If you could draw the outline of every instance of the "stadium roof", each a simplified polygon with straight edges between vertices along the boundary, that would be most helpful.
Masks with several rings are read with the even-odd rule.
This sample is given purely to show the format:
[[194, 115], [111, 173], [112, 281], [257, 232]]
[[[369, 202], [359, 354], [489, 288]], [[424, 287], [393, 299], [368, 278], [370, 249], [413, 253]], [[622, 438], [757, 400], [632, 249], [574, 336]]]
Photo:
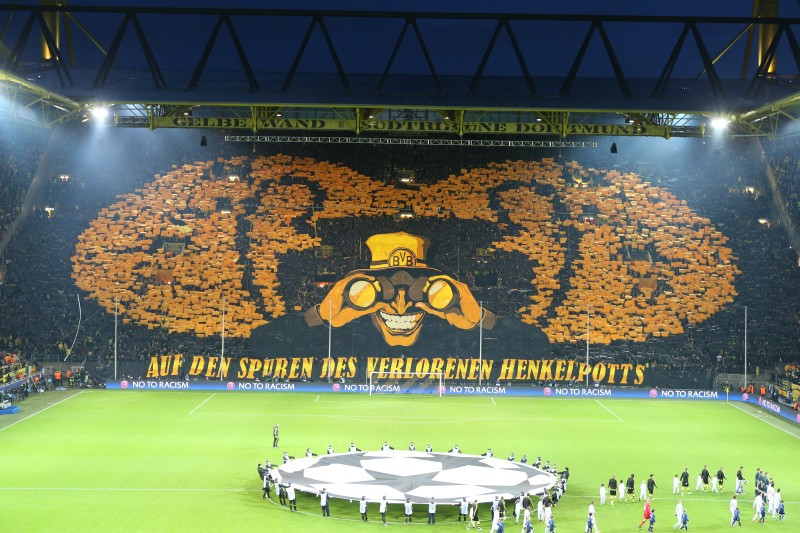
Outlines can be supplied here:
[[[722, 115], [733, 120], [736, 134], [775, 136], [797, 120], [796, 76], [800, 73], [800, 52], [794, 32], [800, 19], [768, 17], [676, 17], [552, 14], [328, 11], [80, 6], [36, 6], [0, 5], [6, 24], [0, 43], [5, 62], [0, 81], [9, 114], [49, 124], [81, 117], [89, 106], [100, 104], [113, 108], [116, 125], [134, 127], [196, 127], [257, 132], [310, 130], [361, 133], [369, 131], [451, 134], [490, 133], [570, 136], [576, 134], [702, 136], [709, 118]], [[34, 106], [48, 106], [46, 112], [29, 113]], [[442, 38], [442, 28], [459, 39]]]

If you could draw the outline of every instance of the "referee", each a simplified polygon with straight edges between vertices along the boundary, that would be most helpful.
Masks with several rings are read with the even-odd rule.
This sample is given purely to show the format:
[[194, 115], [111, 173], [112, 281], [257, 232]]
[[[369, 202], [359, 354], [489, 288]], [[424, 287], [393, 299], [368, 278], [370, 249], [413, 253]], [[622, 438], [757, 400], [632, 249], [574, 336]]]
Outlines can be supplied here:
[[279, 439], [279, 423], [278, 425], [277, 422], [273, 428], [273, 448], [277, 448], [278, 447]]

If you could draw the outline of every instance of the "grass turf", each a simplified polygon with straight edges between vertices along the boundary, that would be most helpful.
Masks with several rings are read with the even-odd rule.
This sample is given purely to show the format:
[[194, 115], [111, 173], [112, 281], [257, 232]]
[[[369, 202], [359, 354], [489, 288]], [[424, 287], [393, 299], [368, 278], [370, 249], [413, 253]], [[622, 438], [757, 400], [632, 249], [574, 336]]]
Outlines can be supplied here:
[[[588, 502], [596, 500], [599, 530], [608, 533], [636, 530], [642, 514], [641, 502], [599, 507], [598, 488], [613, 474], [623, 480], [633, 471], [638, 482], [652, 472], [659, 485], [653, 507], [657, 512], [656, 531], [672, 529], [676, 499], [672, 494], [672, 477], [689, 466], [691, 487], [704, 463], [713, 473], [722, 465], [728, 477], [724, 494], [693, 494], [683, 499], [690, 518], [690, 531], [719, 531], [730, 528], [728, 506], [737, 467], [744, 465], [748, 484], [740, 505], [745, 529], [796, 531], [800, 501], [800, 430], [751, 406], [718, 402], [480, 397], [381, 396], [316, 394], [98, 391], [49, 393], [26, 400], [20, 414], [0, 417], [2, 529], [6, 531], [210, 531], [253, 530], [289, 532], [375, 530], [382, 527], [376, 505], [370, 505], [370, 523], [361, 524], [357, 502], [331, 501], [331, 518], [321, 518], [317, 499], [300, 494], [297, 514], [262, 499], [255, 465], [268, 459], [277, 464], [284, 449], [299, 458], [307, 447], [322, 455], [329, 444], [343, 452], [351, 440], [364, 450], [377, 449], [384, 440], [403, 450], [412, 439], [420, 450], [429, 442], [436, 451], [445, 451], [457, 443], [465, 453], [483, 453], [489, 446], [502, 459], [510, 452], [548, 459], [571, 470], [568, 492], [554, 511], [558, 531], [584, 531]], [[765, 468], [776, 480], [787, 503], [784, 523], [768, 517], [765, 524], [752, 523], [753, 475], [756, 467]], [[454, 507], [439, 506], [437, 530], [463, 531]], [[391, 527], [403, 527], [401, 506], [390, 506]], [[272, 426], [279, 421], [281, 428], [281, 447], [272, 449]], [[415, 522], [425, 527], [426, 509], [416, 505]], [[506, 531], [519, 531], [512, 519]], [[534, 531], [543, 532], [543, 526], [534, 520]]]

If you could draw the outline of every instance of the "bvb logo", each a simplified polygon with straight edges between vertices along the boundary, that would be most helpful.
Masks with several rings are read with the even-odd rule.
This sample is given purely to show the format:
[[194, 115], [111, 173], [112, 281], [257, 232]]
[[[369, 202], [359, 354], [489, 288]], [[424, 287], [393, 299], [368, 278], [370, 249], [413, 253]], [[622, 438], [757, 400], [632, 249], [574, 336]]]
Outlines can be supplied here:
[[[496, 254], [520, 254], [530, 265], [528, 300], [515, 314], [523, 323], [542, 330], [553, 343], [585, 342], [586, 307], [591, 305], [591, 343], [607, 344], [619, 340], [638, 342], [683, 333], [685, 328], [703, 322], [734, 299], [735, 259], [725, 236], [668, 191], [640, 179], [636, 174], [585, 168], [574, 161], [561, 166], [551, 159], [536, 161], [507, 161], [467, 170], [413, 190], [400, 190], [360, 174], [342, 165], [305, 158], [277, 156], [198, 162], [177, 167], [103, 209], [79, 237], [72, 261], [75, 284], [111, 314], [117, 308], [124, 322], [201, 336], [220, 334], [220, 304], [226, 302], [226, 331], [231, 336], [248, 337], [252, 330], [289, 312], [278, 276], [283, 254], [313, 250], [323, 243], [316, 233], [318, 221], [364, 217], [394, 217], [410, 210], [419, 218], [484, 221], [495, 225], [499, 233], [489, 248]], [[323, 301], [305, 314], [307, 322], [323, 321], [336, 327], [368, 314], [388, 344], [412, 344], [426, 315], [433, 315], [460, 329], [474, 328], [481, 315], [468, 287], [451, 276], [426, 265], [427, 241], [413, 234], [389, 233], [372, 236], [367, 243], [372, 257], [368, 269], [352, 272], [337, 282]], [[247, 170], [241, 182], [222, 179], [227, 167]], [[245, 264], [253, 274], [245, 287]], [[492, 325], [493, 317], [485, 315], [484, 326]], [[568, 247], [574, 251], [572, 261], [566, 261]], [[308, 209], [322, 200], [322, 209]]]
[[388, 264], [393, 267], [412, 267], [416, 266], [416, 256], [409, 250], [401, 248], [392, 251], [389, 255], [388, 260]]

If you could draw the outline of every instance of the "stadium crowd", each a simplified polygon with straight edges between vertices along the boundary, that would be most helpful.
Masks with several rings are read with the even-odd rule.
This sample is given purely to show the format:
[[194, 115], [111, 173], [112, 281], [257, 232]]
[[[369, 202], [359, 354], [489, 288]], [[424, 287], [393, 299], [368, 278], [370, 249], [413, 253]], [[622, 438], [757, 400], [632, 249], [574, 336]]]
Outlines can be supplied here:
[[[572, 185], [593, 185], [592, 167], [638, 173], [642, 179], [675, 195], [726, 235], [740, 273], [734, 278], [735, 300], [698, 323], [685, 325], [683, 333], [593, 344], [592, 358], [641, 363], [670, 377], [670, 383], [708, 384], [713, 371], [739, 371], [742, 367], [745, 304], [748, 309], [748, 356], [753, 365], [768, 369], [796, 356], [798, 306], [784, 295], [795, 292], [800, 276], [786, 238], [775, 219], [762, 163], [751, 155], [747, 139], [725, 144], [674, 144], [673, 151], [649, 150], [646, 142], [631, 142], [629, 150], [614, 156], [598, 151], [543, 150], [537, 157], [552, 159]], [[101, 305], [74, 286], [72, 260], [79, 237], [103, 209], [152, 181], [154, 176], [196, 161], [211, 161], [204, 171], [222, 180], [234, 173], [248, 186], [259, 178], [247, 159], [231, 160], [242, 151], [240, 146], [212, 142], [207, 148], [186, 142], [182, 132], [115, 132], [71, 135], [54, 147], [56, 167], [27, 222], [14, 237], [5, 254], [5, 281], [0, 287], [0, 314], [9, 318], [0, 324], [0, 346], [42, 359], [66, 356], [80, 321], [80, 327], [71, 358], [109, 368], [113, 354], [114, 324], [113, 306]], [[325, 202], [318, 185], [327, 178], [311, 175], [313, 166], [302, 175], [288, 172], [275, 191], [302, 200], [300, 216], [294, 216], [294, 231], [323, 244], [315, 249], [285, 250], [273, 283], [280, 288], [280, 304], [269, 309], [260, 260], [267, 256], [250, 255], [259, 214], [273, 208], [247, 195], [220, 203], [237, 210], [238, 221], [228, 229], [227, 250], [239, 256], [234, 262], [241, 279], [239, 291], [248, 293], [263, 318], [304, 311], [323, 300], [333, 281], [370, 262], [364, 242], [371, 234], [399, 231], [435, 237], [430, 251], [431, 265], [464, 281], [496, 315], [523, 318], [532, 311], [530, 259], [517, 252], [500, 256], [492, 245], [528, 222], [508, 220], [502, 205], [491, 203], [501, 215], [499, 220], [453, 216], [457, 207], [444, 205], [441, 212], [405, 218], [394, 215], [320, 216], [318, 210]], [[506, 148], [500, 151], [442, 147], [356, 146], [313, 145], [258, 148], [257, 155], [284, 153], [318, 162], [329, 161], [375, 180], [376, 186], [389, 184], [413, 198], [421, 185], [432, 186], [464, 169], [490, 168], [498, 161], [530, 159], [530, 154]], [[191, 328], [169, 331], [166, 308], [151, 314], [151, 325], [121, 313], [117, 347], [120, 361], [132, 376], [144, 370], [140, 362], [155, 354], [218, 354], [220, 337], [213, 328], [200, 335]], [[42, 152], [29, 143], [24, 150], [4, 145], [5, 156], [28, 176]], [[555, 305], [568, 300], [571, 268], [562, 268], [543, 295]], [[576, 238], [558, 244], [565, 267], [581, 264], [587, 252]], [[583, 342], [553, 342], [553, 355], [569, 359], [581, 357]], [[225, 354], [235, 357], [249, 353], [245, 337], [234, 334], [226, 339]], [[6, 220], [12, 220], [22, 198], [16, 188], [1, 207]], [[553, 207], [557, 217], [570, 217], [570, 206], [556, 201]], [[586, 227], [597, 223], [589, 206], [580, 222]], [[175, 294], [176, 289], [166, 277], [157, 291]], [[535, 188], [541, 195], [552, 194], [553, 186], [540, 182]], [[285, 231], [268, 223], [263, 231]], [[414, 205], [411, 210], [431, 210], [432, 206]], [[155, 238], [151, 246], [158, 247], [168, 240]], [[554, 317], [540, 316], [544, 328]], [[189, 215], [199, 216], [206, 207], [196, 208]], [[665, 287], [658, 285], [653, 294], [663, 293]], [[579, 309], [573, 320], [582, 321]]]

